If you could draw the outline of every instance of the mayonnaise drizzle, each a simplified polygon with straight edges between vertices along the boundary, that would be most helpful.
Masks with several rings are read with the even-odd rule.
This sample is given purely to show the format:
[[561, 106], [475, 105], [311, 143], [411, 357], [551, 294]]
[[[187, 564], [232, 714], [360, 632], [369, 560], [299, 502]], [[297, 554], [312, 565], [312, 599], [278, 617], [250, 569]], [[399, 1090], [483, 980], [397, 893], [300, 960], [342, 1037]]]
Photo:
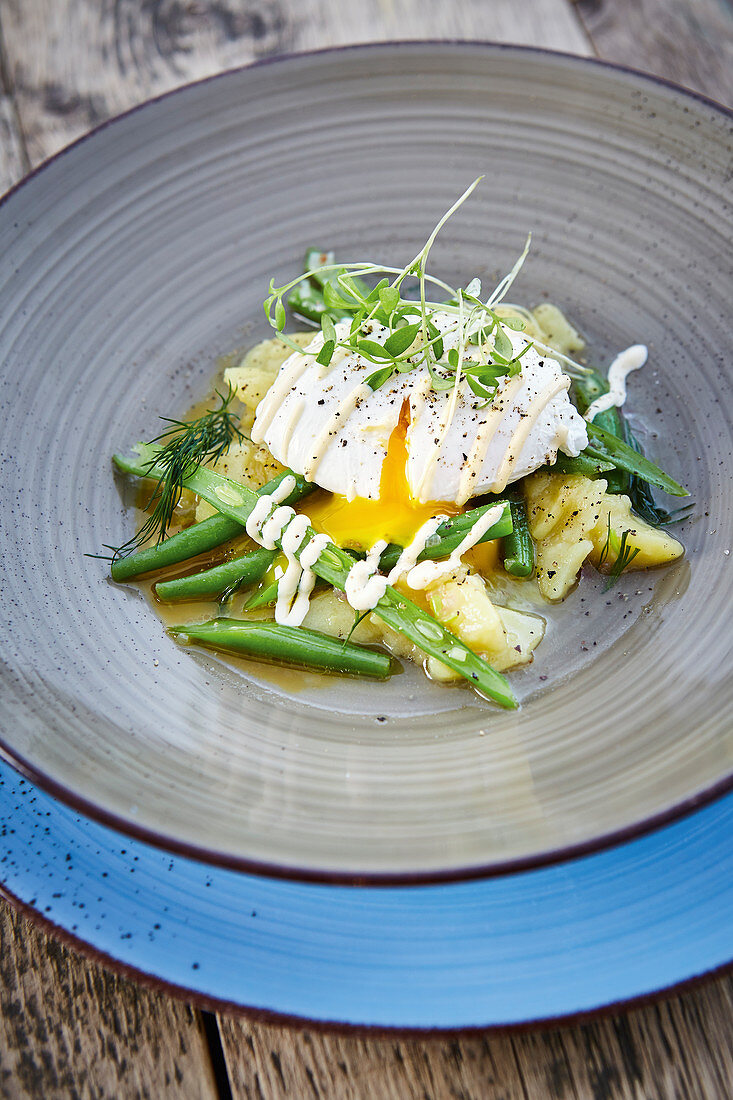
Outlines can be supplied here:
[[535, 396], [513, 433], [498, 469], [491, 487], [491, 492], [500, 493], [505, 488], [511, 473], [518, 460], [519, 456], [532, 428], [542, 412], [549, 403], [558, 393], [569, 390], [570, 380], [566, 375], [552, 382]]
[[403, 575], [410, 572], [417, 563], [418, 558], [424, 549], [427, 541], [448, 517], [444, 515], [437, 515], [424, 523], [418, 530], [410, 544], [403, 549], [397, 561], [387, 577], [388, 584], [392, 585]]
[[639, 344], [631, 346], [620, 353], [613, 361], [609, 368], [607, 377], [609, 388], [609, 392], [600, 396], [592, 402], [586, 411], [585, 416], [586, 421], [592, 421], [597, 414], [606, 411], [614, 406], [619, 407], [623, 405], [626, 399], [626, 379], [629, 373], [639, 369], [645, 364], [648, 356], [648, 348], [644, 345]]
[[269, 549], [274, 549], [276, 544], [268, 545], [262, 541], [262, 527], [277, 510], [278, 506], [292, 493], [296, 486], [296, 478], [291, 474], [284, 477], [282, 481], [270, 495], [260, 495], [246, 521], [245, 528], [248, 535], [255, 541]]
[[471, 451], [461, 470], [457, 503], [464, 505], [473, 493], [472, 481], [479, 475], [489, 447], [501, 424], [507, 410], [517, 394], [525, 386], [525, 380], [521, 374], [507, 381], [488, 410], [486, 418], [479, 428]]
[[307, 515], [300, 515], [291, 521], [282, 539], [281, 546], [289, 564], [278, 586], [278, 594], [275, 609], [275, 618], [278, 623], [293, 626], [301, 625], [307, 613], [311, 594], [316, 583], [316, 575], [311, 568], [331, 541], [327, 534], [315, 534], [300, 553], [300, 561], [296, 556], [307, 533], [309, 524]]
[[[275, 622], [286, 625], [300, 625], [307, 611], [309, 592], [304, 601], [293, 600], [296, 592], [300, 595], [304, 572], [296, 554], [304, 539], [309, 525], [307, 515], [293, 516], [282, 538], [281, 547], [288, 563], [285, 573], [278, 582], [278, 590], [275, 608]], [[305, 605], [300, 614], [303, 601]]]
[[426, 560], [414, 566], [407, 575], [406, 580], [409, 587], [416, 590], [425, 588], [430, 584], [444, 576], [454, 572], [460, 566], [462, 555], [477, 544], [492, 525], [503, 515], [504, 505], [498, 504], [485, 512], [474, 524], [472, 528], [447, 559], [443, 561], [436, 561]]
[[290, 506], [281, 506], [275, 508], [271, 515], [261, 526], [259, 541], [263, 547], [269, 550], [276, 549], [278, 541], [296, 514]]
[[365, 559], [355, 562], [349, 571], [346, 579], [344, 591], [349, 604], [357, 611], [372, 610], [383, 596], [388, 586], [388, 578], [378, 573], [379, 560], [388, 543], [384, 540], [379, 540], [369, 551]]
[[284, 399], [312, 363], [324, 340], [320, 332], [302, 352], [295, 352], [286, 360], [272, 385], [267, 391], [257, 409], [257, 415], [251, 430], [252, 442], [261, 443]]
[[361, 383], [353, 389], [339, 405], [313, 443], [313, 449], [310, 462], [306, 464], [303, 475], [307, 480], [312, 481], [316, 471], [326, 452], [332, 440], [353, 412], [358, 401], [368, 396], [373, 392], [370, 386]]

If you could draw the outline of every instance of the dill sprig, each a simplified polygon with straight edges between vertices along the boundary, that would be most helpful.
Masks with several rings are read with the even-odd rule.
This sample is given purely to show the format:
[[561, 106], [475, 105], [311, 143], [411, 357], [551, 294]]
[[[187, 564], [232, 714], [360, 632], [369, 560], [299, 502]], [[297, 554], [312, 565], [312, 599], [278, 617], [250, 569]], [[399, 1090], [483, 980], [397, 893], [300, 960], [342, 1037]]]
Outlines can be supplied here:
[[239, 416], [229, 409], [235, 392], [230, 385], [227, 395], [215, 390], [220, 406], [207, 411], [196, 419], [185, 421], [165, 417], [160, 418], [170, 426], [149, 442], [160, 445], [147, 467], [164, 471], [156, 476], [155, 484], [145, 509], [152, 508], [147, 520], [131, 539], [121, 546], [113, 549], [113, 560], [130, 553], [155, 536], [157, 545], [164, 540], [181, 496], [185, 479], [193, 474], [203, 463], [214, 462], [226, 453], [233, 442], [244, 438], [238, 426]]
[[612, 551], [616, 557], [610, 569], [604, 591], [608, 591], [619, 579], [624, 570], [628, 568], [633, 560], [640, 553], [640, 548], [631, 546], [627, 540], [632, 533], [630, 529], [624, 530], [619, 538], [611, 528], [610, 513], [607, 518], [607, 535], [599, 557], [598, 568], [602, 568]]

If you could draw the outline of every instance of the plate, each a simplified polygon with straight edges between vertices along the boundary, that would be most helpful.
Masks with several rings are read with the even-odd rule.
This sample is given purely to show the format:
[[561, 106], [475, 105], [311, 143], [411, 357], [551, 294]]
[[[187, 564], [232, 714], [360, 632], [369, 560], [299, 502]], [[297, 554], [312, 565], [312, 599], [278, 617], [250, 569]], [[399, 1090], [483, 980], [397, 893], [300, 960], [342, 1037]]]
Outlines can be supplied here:
[[[17, 188], [0, 209], [3, 268], [0, 389], [3, 516], [2, 743], [7, 757], [59, 796], [117, 828], [215, 863], [303, 877], [390, 881], [475, 875], [534, 865], [610, 842], [688, 809], [730, 785], [733, 764], [729, 663], [730, 402], [724, 400], [732, 348], [723, 241], [729, 228], [730, 115], [705, 100], [639, 74], [540, 51], [467, 44], [410, 44], [363, 47], [289, 58], [226, 74], [165, 96], [103, 127], [47, 164]], [[530, 304], [549, 294], [585, 332], [599, 361], [636, 340], [650, 344], [651, 362], [632, 382], [634, 411], [654, 432], [655, 458], [690, 487], [699, 507], [683, 531], [687, 559], [659, 575], [630, 575], [605, 596], [589, 574], [561, 610], [535, 665], [513, 677], [523, 708], [511, 715], [405, 672], [385, 686], [318, 680], [287, 691], [257, 671], [243, 676], [171, 642], [138, 591], [111, 585], [94, 553], [129, 536], [131, 519], [111, 472], [109, 454], [157, 433], [159, 414], [179, 415], [208, 390], [215, 357], [265, 335], [261, 301], [271, 275], [284, 282], [314, 241], [348, 255], [412, 256], [437, 217], [479, 172], [487, 178], [435, 247], [434, 267], [452, 279], [479, 275], [489, 284], [510, 267], [531, 228], [534, 243], [515, 295]]]
[[412, 887], [349, 887], [282, 881], [244, 874], [169, 855], [79, 816], [0, 764], [0, 874], [13, 901], [60, 936], [104, 963], [207, 1006], [340, 1025], [416, 1029], [509, 1026], [592, 1012], [602, 1007], [639, 998], [713, 971], [730, 961], [730, 914], [733, 903], [733, 794], [654, 834], [599, 854], [545, 869], [480, 881]]

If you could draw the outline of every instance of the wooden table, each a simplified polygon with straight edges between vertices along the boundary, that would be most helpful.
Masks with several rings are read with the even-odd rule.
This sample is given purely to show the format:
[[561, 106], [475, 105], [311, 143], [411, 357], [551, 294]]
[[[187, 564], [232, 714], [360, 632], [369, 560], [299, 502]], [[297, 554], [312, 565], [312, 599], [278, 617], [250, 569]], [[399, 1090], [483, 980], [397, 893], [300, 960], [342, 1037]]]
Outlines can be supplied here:
[[[514, 1100], [728, 1097], [733, 1096], [733, 979], [719, 978], [651, 1005], [584, 1024], [526, 1033], [420, 1040], [347, 1036], [261, 1024], [201, 1011], [133, 984], [63, 948], [0, 902], [0, 1096], [4, 1098], [196, 1098], [297, 1098]], [[733, 102], [733, 11], [728, 0], [425, 0], [30, 0], [0, 0], [0, 192], [64, 145], [108, 117], [178, 84], [273, 54], [360, 41], [414, 38], [471, 38], [537, 45], [610, 59], [668, 77], [726, 103]]]

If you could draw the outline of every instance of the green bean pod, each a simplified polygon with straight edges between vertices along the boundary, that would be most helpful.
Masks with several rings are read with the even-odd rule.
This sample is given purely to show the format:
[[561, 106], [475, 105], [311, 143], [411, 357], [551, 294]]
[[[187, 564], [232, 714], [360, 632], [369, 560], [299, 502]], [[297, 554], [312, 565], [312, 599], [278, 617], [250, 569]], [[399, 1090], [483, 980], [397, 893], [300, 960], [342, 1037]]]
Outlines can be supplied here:
[[387, 679], [395, 669], [395, 661], [388, 654], [347, 642], [306, 628], [286, 626], [268, 621], [254, 621], [220, 618], [201, 624], [185, 624], [168, 628], [168, 633], [183, 641], [192, 641], [213, 649], [287, 665], [337, 673]]
[[[242, 533], [243, 524], [229, 516], [217, 514], [176, 533], [155, 546], [146, 547], [113, 561], [111, 568], [112, 579], [120, 582], [185, 561], [215, 548]], [[296, 478], [296, 486], [283, 503], [293, 504], [314, 490], [316, 486], [297, 475], [291, 475], [289, 471], [284, 471], [270, 481], [258, 491], [258, 495], [271, 495], [288, 475]], [[140, 476], [138, 464], [119, 455], [114, 455], [113, 462], [123, 472]]]
[[158, 582], [155, 586], [155, 596], [163, 602], [175, 602], [215, 598], [245, 586], [258, 583], [270, 567], [277, 555], [277, 551], [271, 551], [261, 548], [189, 576]]
[[512, 500], [510, 504], [513, 527], [512, 532], [503, 538], [503, 562], [505, 571], [514, 577], [528, 577], [534, 569], [534, 544], [529, 529], [525, 504], [518, 500]]
[[233, 519], [218, 514], [191, 526], [167, 538], [160, 544], [143, 548], [113, 561], [111, 567], [111, 577], [118, 582], [122, 582], [149, 572], [155, 571], [207, 552], [234, 538], [242, 532], [242, 526]]

